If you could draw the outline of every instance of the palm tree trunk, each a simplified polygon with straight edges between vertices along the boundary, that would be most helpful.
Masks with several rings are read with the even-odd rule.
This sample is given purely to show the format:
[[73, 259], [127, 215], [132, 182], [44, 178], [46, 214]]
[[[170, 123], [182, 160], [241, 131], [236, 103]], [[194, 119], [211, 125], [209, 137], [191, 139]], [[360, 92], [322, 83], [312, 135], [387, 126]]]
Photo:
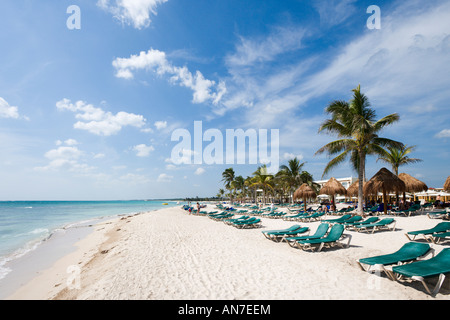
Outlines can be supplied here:
[[362, 215], [364, 214], [363, 207], [363, 197], [364, 199], [363, 190], [363, 183], [365, 168], [365, 155], [363, 152], [359, 152], [360, 161], [359, 162], [358, 183], [359, 183], [358, 190], [358, 215]]

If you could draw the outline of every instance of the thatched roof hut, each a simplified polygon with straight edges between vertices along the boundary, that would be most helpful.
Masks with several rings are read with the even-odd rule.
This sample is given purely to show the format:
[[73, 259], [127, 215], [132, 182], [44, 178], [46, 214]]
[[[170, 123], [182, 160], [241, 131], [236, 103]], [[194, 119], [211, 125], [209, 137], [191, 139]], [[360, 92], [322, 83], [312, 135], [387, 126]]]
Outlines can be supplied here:
[[323, 185], [324, 186], [320, 189], [319, 194], [330, 195], [332, 196], [332, 205], [335, 207], [331, 210], [336, 210], [335, 202], [334, 198], [336, 194], [345, 195], [347, 194], [347, 191], [343, 185], [333, 177], [332, 177]]
[[406, 186], [404, 182], [398, 177], [386, 168], [382, 168], [365, 184], [363, 189], [366, 196], [371, 194], [375, 195], [379, 192], [383, 192], [384, 208], [384, 213], [387, 214], [387, 195], [391, 192], [403, 192], [406, 190]]
[[325, 183], [321, 189], [320, 188], [319, 194], [334, 195], [338, 194], [342, 195], [346, 195], [347, 191], [343, 185], [333, 177], [331, 177], [328, 182]]
[[315, 199], [317, 197], [316, 193], [312, 187], [305, 183], [304, 183], [294, 192], [293, 196], [294, 200], [299, 199], [303, 199], [304, 201], [304, 209], [306, 212], [306, 199], [311, 199], [311, 198]]
[[[357, 180], [351, 184], [347, 190], [347, 196], [352, 197], [352, 196], [356, 196], [358, 195], [359, 181], [360, 180]], [[366, 183], [363, 183], [363, 187], [365, 184]]]
[[404, 173], [400, 173], [398, 176], [405, 184], [405, 191], [408, 192], [414, 193], [415, 192], [427, 191], [428, 189], [427, 185], [423, 182], [415, 178], [408, 174]]
[[450, 177], [449, 175], [445, 182], [443, 188], [444, 191], [450, 191]]

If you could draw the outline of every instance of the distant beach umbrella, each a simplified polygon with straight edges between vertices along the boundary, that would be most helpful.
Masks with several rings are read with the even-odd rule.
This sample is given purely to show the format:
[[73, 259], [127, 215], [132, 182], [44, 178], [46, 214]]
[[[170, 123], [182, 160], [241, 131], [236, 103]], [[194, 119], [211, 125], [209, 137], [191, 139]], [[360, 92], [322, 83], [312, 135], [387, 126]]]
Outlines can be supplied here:
[[335, 195], [339, 194], [340, 195], [346, 195], [347, 191], [343, 185], [333, 177], [332, 177], [323, 185], [324, 186], [320, 189], [319, 194], [324, 194], [332, 196], [332, 202], [334, 206], [335, 204]]
[[444, 191], [450, 191], [450, 177], [449, 175], [445, 182], [443, 188]]
[[404, 192], [406, 189], [405, 183], [398, 177], [386, 168], [382, 168], [368, 181], [366, 183], [363, 188], [365, 195], [377, 195], [378, 192], [382, 192], [383, 196], [384, 209], [384, 213], [387, 214], [387, 195], [391, 192]]
[[294, 196], [294, 200], [299, 199], [303, 199], [304, 201], [304, 211], [306, 211], [306, 199], [314, 199], [317, 197], [316, 193], [312, 187], [305, 183], [303, 183], [294, 193], [293, 198]]

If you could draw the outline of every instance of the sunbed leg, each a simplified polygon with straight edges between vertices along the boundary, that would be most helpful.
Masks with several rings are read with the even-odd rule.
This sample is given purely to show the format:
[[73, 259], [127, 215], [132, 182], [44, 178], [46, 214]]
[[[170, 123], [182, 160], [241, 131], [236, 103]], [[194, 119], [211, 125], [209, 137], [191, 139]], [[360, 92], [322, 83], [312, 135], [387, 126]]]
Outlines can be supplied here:
[[445, 279], [445, 275], [444, 274], [440, 274], [439, 277], [438, 281], [432, 293], [433, 298], [438, 292], [439, 292], [442, 285]]
[[424, 278], [419, 276], [414, 276], [410, 278], [413, 280], [414, 280], [422, 282], [423, 285], [428, 294], [432, 294], [427, 285], [425, 282]]
[[419, 276], [413, 276], [411, 279], [422, 282], [423, 285], [428, 294], [429, 294], [434, 297], [440, 290], [441, 287], [445, 279], [445, 275], [440, 273], [438, 281], [435, 287], [432, 292], [430, 290], [425, 282], [424, 278]]

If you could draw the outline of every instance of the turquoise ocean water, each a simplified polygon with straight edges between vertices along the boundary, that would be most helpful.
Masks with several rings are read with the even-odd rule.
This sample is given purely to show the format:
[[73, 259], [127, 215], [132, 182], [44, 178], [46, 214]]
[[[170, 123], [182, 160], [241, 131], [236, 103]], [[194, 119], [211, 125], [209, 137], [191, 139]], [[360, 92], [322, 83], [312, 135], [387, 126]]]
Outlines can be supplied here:
[[[159, 200], [132, 200], [128, 201], [0, 201], [0, 279], [6, 276], [10, 270], [4, 266], [7, 262], [18, 258], [35, 249], [47, 239], [49, 239], [55, 232], [74, 227], [83, 223], [109, 217], [113, 218], [119, 215], [130, 214], [154, 210], [181, 205], [183, 202]], [[162, 205], [166, 203], [169, 205]]]

